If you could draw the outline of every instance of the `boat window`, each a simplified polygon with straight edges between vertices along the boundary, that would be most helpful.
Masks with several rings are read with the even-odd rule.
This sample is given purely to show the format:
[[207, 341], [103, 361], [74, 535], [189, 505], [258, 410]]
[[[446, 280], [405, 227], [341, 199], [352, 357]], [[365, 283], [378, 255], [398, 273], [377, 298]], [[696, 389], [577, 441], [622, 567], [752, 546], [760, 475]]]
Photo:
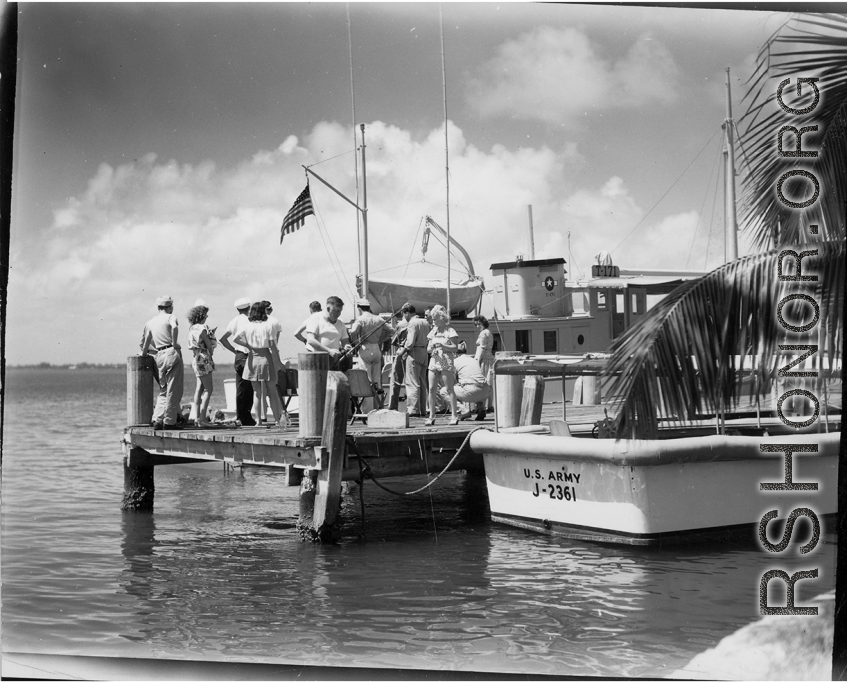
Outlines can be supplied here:
[[558, 349], [557, 330], [545, 330], [543, 333], [543, 339], [544, 353], [549, 353], [554, 354], [558, 353]]
[[530, 353], [530, 334], [529, 330], [515, 330], [516, 347], [516, 351], [523, 353]]
[[631, 292], [631, 314], [640, 314], [644, 312], [641, 303], [642, 299], [638, 292]]
[[599, 289], [596, 293], [597, 299], [597, 310], [606, 310], [607, 306], [606, 301], [606, 295], [605, 291], [599, 291]]
[[493, 336], [492, 353], [496, 353], [502, 350], [503, 347], [501, 335], [498, 333], [494, 333]]
[[624, 294], [621, 292], [617, 292], [615, 296], [615, 313], [623, 313], [625, 309]]

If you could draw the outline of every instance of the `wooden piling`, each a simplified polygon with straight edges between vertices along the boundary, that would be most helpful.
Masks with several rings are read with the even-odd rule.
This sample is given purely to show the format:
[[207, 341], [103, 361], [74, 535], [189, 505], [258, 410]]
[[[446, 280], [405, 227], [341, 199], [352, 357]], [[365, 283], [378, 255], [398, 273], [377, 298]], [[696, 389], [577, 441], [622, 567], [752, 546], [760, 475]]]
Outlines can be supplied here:
[[[155, 488], [154, 483], [154, 466], [132, 466], [128, 465], [129, 458], [125, 457], [123, 461], [124, 485], [124, 493], [121, 506], [121, 510], [149, 511], [153, 509]], [[142, 449], [131, 449], [138, 451]]]
[[[127, 363], [127, 426], [140, 425], [149, 426], [152, 420], [154, 405], [154, 393], [153, 388], [155, 361], [152, 356], [128, 356]], [[136, 456], [143, 453], [142, 449], [126, 449], [123, 460], [124, 492], [121, 509], [126, 510], [148, 511], [153, 509], [154, 497], [154, 469], [152, 465], [131, 466], [129, 463], [134, 450]]]
[[523, 385], [523, 393], [520, 414], [520, 426], [533, 425], [537, 425], [541, 424], [541, 417], [543, 404], [544, 390], [544, 380], [542, 376], [536, 375], [531, 375], [524, 378]]
[[[519, 426], [520, 422], [523, 387], [523, 378], [519, 375], [495, 375], [495, 390], [496, 402], [495, 406], [497, 429]], [[520, 352], [510, 351], [504, 351], [495, 353], [495, 360], [525, 355]]]
[[142, 425], [150, 425], [154, 410], [154, 391], [153, 387], [155, 366], [155, 359], [151, 356], [144, 356], [139, 355], [127, 357], [127, 426]]
[[329, 354], [322, 352], [318, 353], [299, 353], [298, 358], [299, 437], [310, 437], [321, 436], [323, 429], [327, 384], [327, 375], [329, 371]]
[[324, 417], [321, 436], [323, 455], [321, 465], [315, 476], [314, 471], [304, 473], [300, 490], [300, 516], [298, 527], [302, 539], [330, 543], [337, 534], [336, 522], [340, 505], [342, 475], [345, 463], [347, 416], [350, 399], [349, 383], [344, 373], [333, 371], [328, 373], [325, 395]]

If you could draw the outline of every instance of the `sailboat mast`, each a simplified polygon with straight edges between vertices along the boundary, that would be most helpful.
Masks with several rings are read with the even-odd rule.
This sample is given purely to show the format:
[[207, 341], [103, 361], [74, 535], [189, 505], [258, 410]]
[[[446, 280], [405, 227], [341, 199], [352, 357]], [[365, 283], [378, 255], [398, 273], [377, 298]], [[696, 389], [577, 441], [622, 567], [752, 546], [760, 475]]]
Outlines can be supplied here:
[[[354, 148], [354, 173], [356, 192], [356, 203], [358, 206], [359, 194], [358, 162], [356, 152], [357, 145], [356, 128], [354, 77], [351, 25], [349, 7], [349, 2], [346, 7], [348, 34], [349, 62], [350, 66], [351, 95], [352, 115], [352, 128]], [[356, 212], [357, 224], [357, 244], [358, 252], [359, 272], [363, 271], [362, 233], [359, 218], [359, 211]], [[354, 318], [358, 310], [354, 305]], [[366, 294], [362, 291], [361, 296], [366, 299]]]
[[730, 70], [727, 66], [726, 71], [726, 119], [724, 123], [726, 164], [725, 169], [725, 209], [726, 243], [726, 262], [735, 261], [738, 257], [736, 204], [734, 148], [733, 137], [734, 123], [732, 119], [732, 112], [730, 82]]
[[451, 298], [450, 294], [451, 274], [450, 237], [449, 166], [448, 138], [447, 125], [448, 120], [447, 115], [447, 106], [446, 71], [443, 30], [443, 18], [441, 5], [439, 4], [440, 35], [441, 41], [442, 71], [445, 138], [445, 168], [446, 190], [446, 228], [448, 248], [447, 251], [447, 284], [446, 294], [447, 314], [449, 315], [451, 311]]
[[362, 298], [367, 298], [369, 281], [368, 258], [367, 209], [366, 169], [365, 142], [365, 124], [360, 124], [362, 143], [362, 200], [363, 204], [362, 209], [362, 245], [363, 249], [362, 270], [362, 289], [361, 294]]

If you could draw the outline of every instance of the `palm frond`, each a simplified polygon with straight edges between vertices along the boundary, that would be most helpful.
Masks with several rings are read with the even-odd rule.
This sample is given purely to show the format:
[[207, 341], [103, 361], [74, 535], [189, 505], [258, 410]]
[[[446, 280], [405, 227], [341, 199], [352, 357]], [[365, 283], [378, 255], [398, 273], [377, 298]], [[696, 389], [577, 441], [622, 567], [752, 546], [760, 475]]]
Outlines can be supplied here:
[[[744, 99], [749, 101], [748, 109], [740, 121], [744, 129], [741, 137], [746, 149], [749, 168], [742, 185], [741, 222], [758, 250], [777, 245], [841, 239], [845, 238], [845, 208], [847, 204], [847, 54], [847, 16], [833, 14], [809, 14], [792, 19], [771, 36], [761, 50]], [[815, 109], [805, 116], [791, 116], [779, 107], [776, 96], [778, 82], [795, 77], [816, 77], [821, 99]], [[819, 182], [822, 194], [809, 209], [792, 209], [779, 200], [776, 189], [779, 179], [787, 172], [801, 169], [812, 171]], [[804, 151], [819, 151], [819, 157], [800, 159], [778, 157], [776, 141], [778, 130], [784, 125], [803, 126], [818, 125], [818, 130], [805, 133], [802, 138]], [[812, 197], [812, 185], [808, 180], [792, 177], [783, 184], [783, 195], [799, 204]], [[785, 136], [785, 149], [794, 149], [794, 136], [789, 132]], [[810, 224], [820, 225], [816, 236], [807, 229]]]
[[[739, 379], [746, 371], [755, 374], [757, 391], [767, 391], [789, 358], [779, 344], [818, 344], [820, 357], [828, 360], [830, 369], [840, 356], [843, 312], [845, 244], [844, 240], [805, 245], [805, 250], [817, 250], [819, 254], [802, 258], [802, 275], [818, 275], [817, 282], [778, 282], [778, 265], [783, 248], [748, 256], [725, 265], [698, 279], [683, 283], [615, 341], [606, 375], [614, 377], [609, 399], [623, 401], [617, 421], [618, 437], [657, 438], [660, 415], [680, 424], [706, 413], [724, 412], [737, 405], [742, 391]], [[787, 331], [778, 321], [778, 305], [786, 295], [796, 293], [808, 294], [820, 305], [820, 322], [805, 335]], [[798, 321], [809, 317], [809, 305], [791, 301], [782, 308], [784, 319]], [[791, 257], [783, 258], [783, 275], [793, 275], [796, 261]], [[825, 373], [819, 373], [818, 384], [826, 380]], [[793, 247], [799, 254], [804, 246]]]

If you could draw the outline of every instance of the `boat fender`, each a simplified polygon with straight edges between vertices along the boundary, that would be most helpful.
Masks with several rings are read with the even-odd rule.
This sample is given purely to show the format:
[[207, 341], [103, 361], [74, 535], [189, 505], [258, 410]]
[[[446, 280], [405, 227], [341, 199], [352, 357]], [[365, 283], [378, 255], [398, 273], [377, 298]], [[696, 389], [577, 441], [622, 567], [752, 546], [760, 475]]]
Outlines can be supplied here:
[[593, 438], [605, 439], [614, 438], [615, 431], [614, 420], [608, 416], [608, 412], [604, 408], [605, 418], [602, 419], [595, 422], [592, 431]]

